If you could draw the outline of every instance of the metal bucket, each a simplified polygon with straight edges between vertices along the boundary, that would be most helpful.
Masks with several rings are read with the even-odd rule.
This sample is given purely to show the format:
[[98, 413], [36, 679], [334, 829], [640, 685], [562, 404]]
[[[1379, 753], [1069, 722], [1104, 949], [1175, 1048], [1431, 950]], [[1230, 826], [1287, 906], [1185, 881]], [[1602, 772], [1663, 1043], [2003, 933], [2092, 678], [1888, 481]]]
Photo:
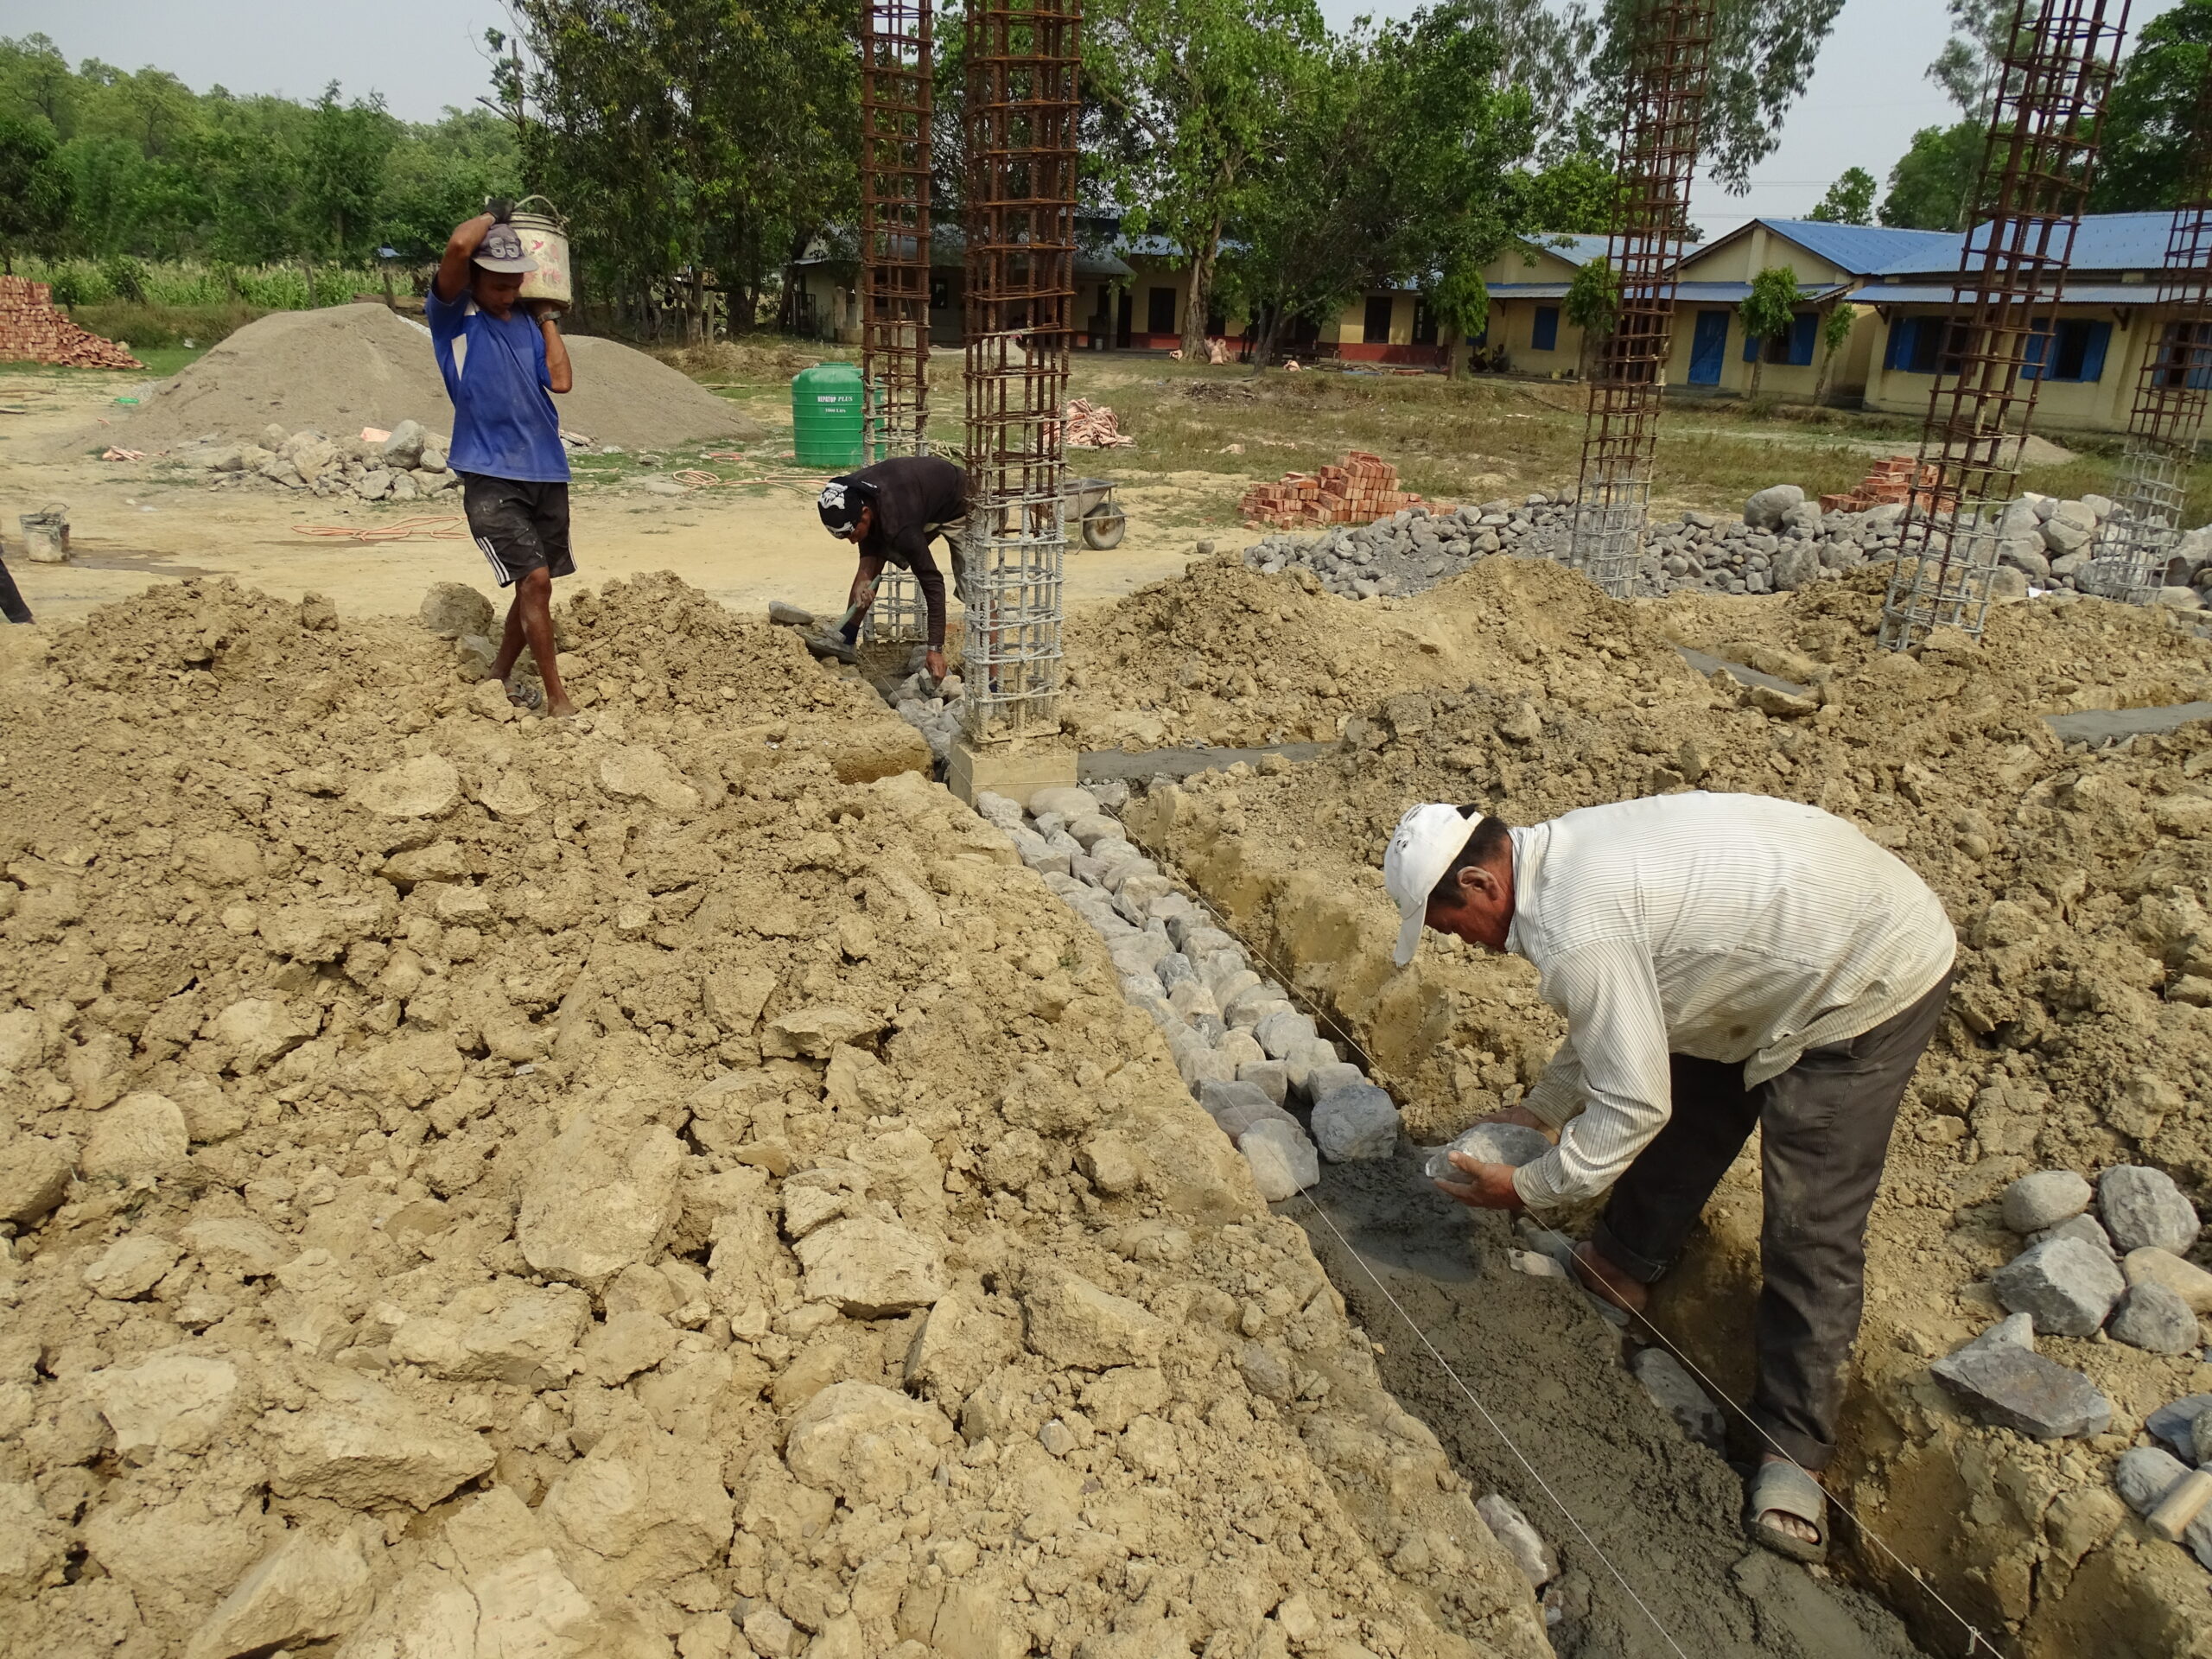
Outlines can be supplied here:
[[545, 213], [514, 211], [511, 222], [520, 237], [525, 252], [537, 261], [537, 269], [524, 276], [518, 297], [524, 302], [537, 300], [554, 302], [564, 308], [573, 306], [574, 297], [569, 244], [563, 222], [543, 197], [533, 196], [523, 200], [540, 203]]
[[69, 549], [69, 525], [66, 508], [56, 505], [35, 512], [21, 515], [19, 522], [24, 539], [26, 557], [32, 562], [48, 563], [67, 563]]

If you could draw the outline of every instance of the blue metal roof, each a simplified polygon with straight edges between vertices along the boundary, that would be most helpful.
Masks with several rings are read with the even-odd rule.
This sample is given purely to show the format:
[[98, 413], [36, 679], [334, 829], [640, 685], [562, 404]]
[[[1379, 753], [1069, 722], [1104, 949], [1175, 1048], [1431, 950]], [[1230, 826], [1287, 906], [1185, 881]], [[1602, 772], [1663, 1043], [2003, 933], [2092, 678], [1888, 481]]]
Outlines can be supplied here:
[[1751, 221], [1802, 246], [1844, 270], [1861, 276], [1895, 269], [1955, 268], [1960, 253], [1957, 233], [1847, 225], [1815, 220], [1768, 218]]
[[[2134, 283], [2069, 283], [2063, 290], [2063, 303], [2067, 306], [2151, 306], [2159, 301], [2159, 285], [2154, 282]], [[1850, 296], [1857, 302], [1878, 306], [1897, 304], [1950, 306], [1956, 296], [1951, 283], [1919, 283], [1894, 284], [1876, 283], [1860, 286]]]
[[[1607, 257], [1610, 239], [1606, 235], [1540, 232], [1529, 233], [1520, 238], [1524, 245], [1542, 251], [1579, 268], [1593, 260], [1602, 260]], [[1700, 245], [1687, 243], [1680, 245], [1680, 256], [1685, 259], [1700, 251]]]

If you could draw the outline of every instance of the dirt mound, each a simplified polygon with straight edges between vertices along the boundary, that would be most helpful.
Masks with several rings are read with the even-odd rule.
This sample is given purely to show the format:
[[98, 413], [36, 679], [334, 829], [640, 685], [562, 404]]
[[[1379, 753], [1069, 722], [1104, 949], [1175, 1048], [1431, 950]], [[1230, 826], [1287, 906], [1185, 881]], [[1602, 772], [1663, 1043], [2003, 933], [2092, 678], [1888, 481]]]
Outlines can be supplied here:
[[[232, 441], [258, 437], [272, 423], [289, 434], [312, 429], [336, 438], [371, 426], [389, 430], [410, 417], [438, 433], [450, 433], [452, 415], [425, 329], [379, 305], [358, 304], [267, 315], [232, 334], [194, 363], [156, 386], [140, 410], [65, 441], [60, 452], [73, 454], [96, 442], [158, 451], [212, 434]], [[611, 340], [581, 336], [569, 340], [577, 387], [556, 401], [564, 427], [601, 443], [638, 448], [756, 435], [758, 426], [723, 401], [651, 357]]]
[[1351, 601], [1322, 592], [1309, 571], [1263, 575], [1230, 552], [1132, 594], [1116, 607], [1070, 619], [1065, 632], [1073, 696], [1067, 718], [1084, 747], [1149, 747], [1194, 739], [1222, 746], [1337, 737], [1348, 719], [1400, 691], [1478, 680], [1501, 686], [1556, 687], [1561, 694], [1605, 693], [1679, 674], [1679, 660], [1644, 610], [1613, 604], [1584, 578], [1546, 560], [1487, 559], [1413, 601]]
[[[1532, 1084], [1562, 1032], [1526, 963], [1435, 940], [1404, 974], [1388, 963], [1396, 920], [1378, 875], [1384, 842], [1407, 804], [1422, 798], [1478, 802], [1521, 824], [1586, 805], [1690, 786], [1798, 798], [1840, 814], [1908, 861], [1941, 894], [1962, 937], [1951, 1014], [1906, 1101], [1870, 1234], [1869, 1304], [1842, 1484], [1878, 1510], [1888, 1541], [1986, 1627], [2007, 1620], [2044, 1632], [2023, 1651], [2065, 1651], [2054, 1630], [2157, 1618], [2202, 1592], [2195, 1568], [2133, 1552], [2046, 1560], [2038, 1517], [2111, 1504], [2109, 1463], [2155, 1408], [2204, 1386], [2194, 1353], [2175, 1360], [2106, 1340], [2038, 1339], [2043, 1351], [2088, 1374], [2116, 1406], [2111, 1431], [2067, 1452], [1995, 1440], [1931, 1389], [1926, 1364], [1986, 1325], [1995, 1304], [1985, 1280], [2018, 1248], [1992, 1202], [2012, 1178], [2039, 1166], [2094, 1174], [2120, 1162], [2168, 1170], [2201, 1202], [2212, 1196], [2212, 724], [2095, 753], [2062, 744], [2040, 716], [2056, 709], [2139, 705], [2202, 693], [2212, 647], [2166, 617], [2092, 601], [2000, 607], [1982, 645], [1944, 634], [1912, 656], [1873, 646], [1882, 583], [1875, 571], [1777, 601], [1682, 599], [1615, 610], [1624, 631], [1648, 616], [1688, 640], [1813, 689], [1806, 699], [1672, 673], [1655, 685], [1620, 683], [1603, 664], [1539, 652], [1543, 684], [1467, 683], [1488, 664], [1442, 663], [1406, 719], [1386, 702], [1360, 716], [1343, 756], [1272, 775], [1216, 774], [1129, 808], [1132, 834], [1230, 910], [1243, 933], [1340, 1017], [1405, 1100], [1408, 1129], [1433, 1143]], [[1741, 1386], [1758, 1217], [1756, 1172], [1726, 1186], [1707, 1214], [1707, 1236], [1659, 1306], [1662, 1319], [1722, 1378]], [[1989, 1469], [2032, 1460], [2037, 1492], [2021, 1526], [1957, 1530], [1946, 1518], [1995, 1498]], [[1944, 1622], [1885, 1557], [1863, 1562], [1933, 1637]], [[1503, 602], [1492, 621], [1509, 637], [1541, 635], [1557, 619]]]
[[1103, 947], [973, 814], [912, 773], [850, 784], [800, 734], [899, 722], [666, 577], [564, 607], [561, 622], [598, 706], [556, 728], [457, 676], [451, 643], [410, 623], [359, 624], [219, 583], [159, 589], [11, 658], [0, 894], [0, 1654], [470, 1650], [473, 1641], [550, 1655], [1136, 1656], [1363, 1651], [1409, 1659], [1537, 1659], [1547, 1651], [1534, 1603], [1428, 1433], [1395, 1406], [1296, 1227], [1265, 1214], [1236, 1154], [1191, 1100], [1150, 1022], [1121, 1001]]

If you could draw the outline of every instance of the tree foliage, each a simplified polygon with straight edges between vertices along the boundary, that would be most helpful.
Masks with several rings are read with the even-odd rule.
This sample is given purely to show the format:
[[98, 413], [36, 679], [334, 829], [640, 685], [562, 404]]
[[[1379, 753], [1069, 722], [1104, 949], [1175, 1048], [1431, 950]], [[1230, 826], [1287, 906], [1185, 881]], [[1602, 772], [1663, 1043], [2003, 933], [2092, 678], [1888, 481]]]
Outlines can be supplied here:
[[[1841, 9], [1842, 0], [1716, 0], [1710, 79], [1700, 131], [1700, 154], [1713, 176], [1734, 194], [1747, 191], [1751, 169], [1775, 149], [1783, 117], [1807, 88], [1817, 54]], [[1640, 20], [1649, 8], [1649, 0], [1604, 0], [1603, 44], [1592, 67], [1606, 129], [1616, 127], [1622, 91]]]
[[68, 173], [57, 163], [56, 143], [49, 131], [22, 119], [0, 114], [0, 259], [10, 272], [17, 250], [43, 251], [54, 245], [66, 222], [74, 188]]
[[2099, 173], [2092, 190], [2092, 210], [2106, 212], [2169, 209], [2183, 205], [2203, 183], [2202, 173], [2208, 136], [2196, 131], [2197, 109], [2212, 63], [2212, 0], [2184, 0], [2145, 24], [2105, 104], [2101, 119]]
[[1790, 334], [1799, 294], [1799, 282], [1792, 266], [1764, 267], [1751, 277], [1747, 296], [1738, 303], [1738, 313], [1748, 336], [1760, 346], [1752, 359], [1753, 366], [1749, 396], [1757, 399], [1768, 341]]
[[1967, 122], [1986, 125], [1993, 115], [2002, 78], [2002, 64], [2018, 10], [2018, 0], [1947, 0], [1952, 31], [1936, 60], [1926, 68], [1926, 78], [1940, 86]]
[[1815, 220], [1865, 226], [1872, 223], [1877, 181], [1866, 169], [1854, 166], [1847, 168], [1831, 184], [1821, 201], [1811, 211], [1808, 217]]
[[614, 302], [632, 324], [656, 332], [665, 296], [677, 295], [689, 334], [702, 322], [709, 273], [737, 295], [731, 315], [748, 325], [764, 281], [825, 226], [849, 221], [857, 210], [858, 67], [849, 8], [819, 0], [787, 0], [771, 13], [734, 0], [513, 0], [533, 67], [525, 80], [535, 111], [528, 159], [544, 188], [574, 216], [576, 268], [590, 289]]
[[1890, 170], [1889, 188], [1878, 213], [1885, 226], [1946, 231], [1963, 231], [1968, 223], [1986, 149], [1986, 131], [1974, 122], [1962, 122], [1948, 128], [1927, 127], [1914, 133], [1908, 151]]
[[[414, 124], [395, 119], [377, 98], [346, 99], [335, 82], [309, 105], [276, 97], [237, 97], [219, 87], [198, 94], [173, 75], [149, 67], [131, 73], [92, 59], [73, 69], [47, 37], [0, 40], [0, 120], [37, 133], [52, 145], [48, 200], [58, 190], [67, 200], [65, 220], [43, 240], [42, 251], [95, 260], [200, 258], [249, 264], [295, 260], [364, 262], [385, 245], [411, 257], [429, 257], [488, 194], [517, 194], [520, 158], [511, 131], [493, 117], [449, 111], [440, 124]], [[0, 195], [20, 206], [17, 192], [0, 182]]]

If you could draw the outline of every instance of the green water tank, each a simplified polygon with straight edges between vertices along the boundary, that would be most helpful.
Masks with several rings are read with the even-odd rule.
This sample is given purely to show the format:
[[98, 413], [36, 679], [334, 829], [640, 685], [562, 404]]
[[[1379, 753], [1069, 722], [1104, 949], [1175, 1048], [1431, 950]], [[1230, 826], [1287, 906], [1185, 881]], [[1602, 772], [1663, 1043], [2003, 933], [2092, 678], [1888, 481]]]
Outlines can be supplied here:
[[856, 365], [843, 362], [824, 362], [802, 371], [794, 378], [791, 387], [797, 462], [808, 467], [856, 467], [864, 462], [864, 395], [862, 378]]

